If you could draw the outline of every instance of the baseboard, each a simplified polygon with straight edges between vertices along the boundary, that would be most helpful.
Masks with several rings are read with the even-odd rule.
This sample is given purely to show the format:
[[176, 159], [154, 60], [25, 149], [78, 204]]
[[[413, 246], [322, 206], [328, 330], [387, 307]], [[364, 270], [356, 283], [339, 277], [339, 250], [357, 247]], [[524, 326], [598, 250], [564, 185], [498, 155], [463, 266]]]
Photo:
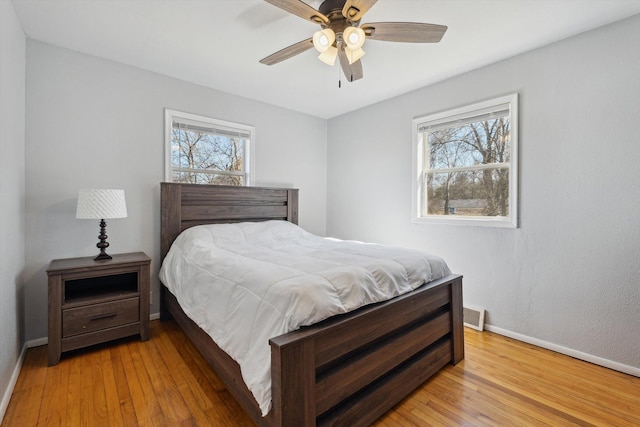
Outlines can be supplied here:
[[26, 345], [28, 349], [29, 348], [32, 348], [42, 346], [47, 344], [48, 342], [48, 337], [43, 337], [45, 338], [41, 338], [27, 341]]
[[504, 329], [487, 324], [485, 324], [485, 330], [543, 348], [601, 366], [617, 371], [637, 377], [640, 377], [640, 368], [624, 364], [606, 359], [559, 345]]
[[15, 366], [8, 385], [0, 402], [0, 423], [2, 423], [12, 395], [15, 387], [23, 364], [27, 348], [27, 344], [23, 345], [23, 346]]

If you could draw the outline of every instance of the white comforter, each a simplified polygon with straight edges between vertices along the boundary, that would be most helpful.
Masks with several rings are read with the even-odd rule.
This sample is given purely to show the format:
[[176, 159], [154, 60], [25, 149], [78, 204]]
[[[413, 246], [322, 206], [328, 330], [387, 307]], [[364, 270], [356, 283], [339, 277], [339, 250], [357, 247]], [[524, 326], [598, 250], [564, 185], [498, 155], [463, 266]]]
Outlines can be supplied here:
[[364, 305], [388, 299], [410, 291], [429, 281], [441, 278], [451, 272], [441, 258], [417, 251], [318, 237], [289, 222], [269, 221], [270, 222], [208, 225], [187, 229], [176, 239], [162, 265], [160, 279], [176, 297], [186, 314], [212, 337], [214, 341], [240, 365], [243, 378], [260, 406], [263, 416], [268, 413], [271, 403], [270, 361], [269, 338], [312, 324], [336, 314], [348, 312]]

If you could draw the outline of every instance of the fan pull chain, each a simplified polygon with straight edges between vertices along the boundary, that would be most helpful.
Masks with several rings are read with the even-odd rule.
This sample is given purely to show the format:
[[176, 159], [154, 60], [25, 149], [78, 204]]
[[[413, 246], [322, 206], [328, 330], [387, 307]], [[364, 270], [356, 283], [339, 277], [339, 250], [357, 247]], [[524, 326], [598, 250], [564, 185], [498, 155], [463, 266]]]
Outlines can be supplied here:
[[338, 71], [338, 87], [340, 90], [341, 86], [341, 67], [337, 67]]

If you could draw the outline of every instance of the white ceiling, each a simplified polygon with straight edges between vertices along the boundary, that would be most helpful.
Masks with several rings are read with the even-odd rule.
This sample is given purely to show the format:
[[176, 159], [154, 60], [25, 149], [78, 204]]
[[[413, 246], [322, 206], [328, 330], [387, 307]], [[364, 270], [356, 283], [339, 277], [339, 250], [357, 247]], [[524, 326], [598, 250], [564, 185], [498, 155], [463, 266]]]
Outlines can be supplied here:
[[[55, 45], [120, 62], [208, 87], [325, 118], [330, 118], [579, 33], [640, 13], [640, 0], [380, 0], [365, 16], [361, 22], [401, 21], [420, 22], [448, 25], [448, 31], [439, 44], [413, 44], [366, 41], [364, 48], [367, 53], [363, 59], [364, 79], [351, 83], [344, 82], [338, 89], [339, 66], [330, 67], [316, 59], [317, 52], [313, 49], [279, 64], [268, 66], [258, 63], [263, 57], [311, 36], [319, 27], [305, 20], [287, 13], [261, 0], [12, 0], [18, 16], [28, 37]], [[317, 8], [321, 0], [306, 2]]]

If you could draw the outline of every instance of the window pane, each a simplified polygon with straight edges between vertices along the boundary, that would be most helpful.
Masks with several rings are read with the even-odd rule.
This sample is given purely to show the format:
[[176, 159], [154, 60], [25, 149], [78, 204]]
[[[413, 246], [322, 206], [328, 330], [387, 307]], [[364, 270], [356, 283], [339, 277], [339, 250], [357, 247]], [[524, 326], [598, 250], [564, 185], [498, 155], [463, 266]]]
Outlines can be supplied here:
[[238, 137], [233, 137], [216, 135], [177, 128], [172, 128], [172, 137], [171, 163], [173, 168], [183, 168], [207, 170], [230, 171], [243, 172], [243, 156], [246, 140]]
[[459, 172], [443, 173], [431, 173], [427, 175], [426, 196], [428, 200], [428, 215], [497, 216], [509, 216], [509, 170], [501, 168]]
[[460, 224], [494, 227], [517, 227], [518, 209], [518, 93], [504, 96], [420, 117], [414, 119], [412, 202], [412, 221], [417, 223]]
[[252, 150], [254, 135], [254, 128], [250, 126], [173, 110], [165, 109], [165, 177], [166, 181], [207, 184], [240, 185], [244, 186], [251, 185], [252, 181], [253, 161]]
[[173, 171], [173, 182], [202, 184], [221, 185], [229, 185], [240, 186], [244, 185], [244, 180], [242, 176], [218, 174]]
[[510, 159], [510, 125], [509, 116], [463, 124], [458, 127], [449, 127], [426, 131], [429, 150], [429, 169], [443, 169], [472, 166], [481, 164], [508, 163]]

